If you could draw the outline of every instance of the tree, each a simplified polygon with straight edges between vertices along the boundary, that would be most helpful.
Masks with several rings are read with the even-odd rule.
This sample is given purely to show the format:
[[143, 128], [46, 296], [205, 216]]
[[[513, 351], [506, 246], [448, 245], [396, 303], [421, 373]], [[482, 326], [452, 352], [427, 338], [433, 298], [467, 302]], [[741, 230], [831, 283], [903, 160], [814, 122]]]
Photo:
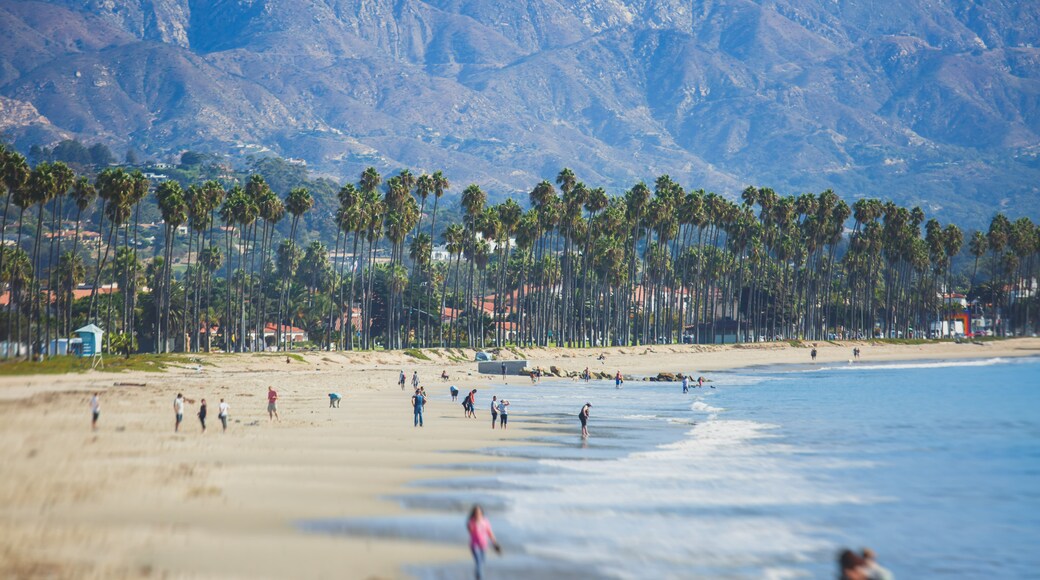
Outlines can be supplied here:
[[174, 181], [165, 181], [156, 188], [156, 198], [163, 219], [164, 231], [163, 270], [158, 279], [159, 283], [155, 289], [158, 320], [156, 331], [156, 352], [163, 353], [168, 351], [167, 341], [169, 333], [171, 281], [172, 273], [173, 251], [177, 230], [188, 220], [188, 204], [184, 197], [184, 193], [179, 183]]
[[[306, 188], [294, 188], [289, 192], [285, 204], [285, 208], [292, 217], [291, 222], [289, 239], [295, 244], [298, 225], [301, 216], [313, 207], [314, 199]], [[283, 313], [285, 309], [285, 303], [288, 298], [288, 282], [283, 278], [283, 288], [282, 297], [279, 302], [278, 320], [276, 338], [276, 344], [280, 350], [283, 346], [282, 333]], [[289, 280], [294, 275], [294, 271], [289, 271]]]

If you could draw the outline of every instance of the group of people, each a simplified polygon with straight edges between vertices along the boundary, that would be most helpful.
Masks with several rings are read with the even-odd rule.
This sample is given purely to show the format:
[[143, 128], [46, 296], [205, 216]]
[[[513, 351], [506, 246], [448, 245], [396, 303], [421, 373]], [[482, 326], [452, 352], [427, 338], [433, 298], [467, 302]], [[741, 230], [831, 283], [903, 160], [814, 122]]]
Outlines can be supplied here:
[[[688, 393], [691, 386], [691, 380], [690, 376], [684, 375], [682, 379], [682, 393]], [[702, 376], [698, 376], [697, 381], [696, 388], [702, 388], [706, 379]]]
[[[173, 406], [175, 414], [175, 432], [179, 432], [180, 426], [183, 420], [185, 404], [194, 404], [194, 400], [184, 397], [182, 393], [178, 393], [175, 398]], [[221, 397], [218, 407], [218, 416], [222, 425], [222, 432], [226, 432], [229, 413], [229, 404]], [[205, 433], [206, 429], [206, 421], [208, 414], [208, 406], [205, 398], [201, 398], [197, 415], [200, 422], [202, 432]], [[96, 429], [97, 414], [98, 416], [99, 403], [96, 402], [98, 396], [96, 392], [91, 406], [94, 410], [94, 424]], [[271, 406], [269, 402], [269, 411]]]
[[[398, 385], [400, 386], [401, 390], [405, 390], [406, 382], [406, 375], [403, 369], [402, 371], [401, 369], [398, 380]], [[419, 377], [417, 371], [413, 371], [411, 382], [412, 388], [415, 389], [420, 386], [420, 382]]]
[[470, 418], [476, 418], [475, 407], [475, 398], [477, 393], [477, 389], [472, 389], [464, 398], [462, 405], [465, 411], [465, 417]]
[[499, 400], [497, 396], [493, 396], [491, 403], [491, 417], [492, 415], [491, 427], [495, 430], [496, 420], [500, 421], [499, 425], [501, 429], [506, 429], [508, 420], [508, 408], [510, 404], [508, 400], [504, 399]]

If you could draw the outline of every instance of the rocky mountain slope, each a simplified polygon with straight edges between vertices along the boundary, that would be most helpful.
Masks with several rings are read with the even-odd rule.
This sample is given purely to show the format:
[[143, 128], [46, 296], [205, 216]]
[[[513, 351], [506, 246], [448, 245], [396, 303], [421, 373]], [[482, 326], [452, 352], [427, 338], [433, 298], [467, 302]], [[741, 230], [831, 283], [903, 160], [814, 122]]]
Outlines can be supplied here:
[[354, 178], [368, 164], [384, 169], [444, 170], [457, 185], [479, 182], [495, 195], [525, 190], [567, 165], [585, 182], [617, 191], [666, 172], [686, 185], [734, 195], [751, 182], [789, 193], [833, 188], [847, 198], [880, 194], [954, 218], [980, 221], [1001, 205], [1040, 214], [1040, 3], [903, 0], [515, 0], [507, 3], [470, 0], [0, 0], [0, 132], [23, 148], [70, 136], [169, 156], [187, 147], [218, 152], [269, 149], [341, 178]]

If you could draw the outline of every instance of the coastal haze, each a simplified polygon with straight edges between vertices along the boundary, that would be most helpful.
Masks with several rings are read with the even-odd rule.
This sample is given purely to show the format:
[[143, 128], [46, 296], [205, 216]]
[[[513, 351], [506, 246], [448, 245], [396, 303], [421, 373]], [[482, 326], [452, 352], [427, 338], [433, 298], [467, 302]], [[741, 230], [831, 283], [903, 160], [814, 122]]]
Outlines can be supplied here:
[[998, 207], [1013, 207], [1026, 214], [1039, 210], [1040, 2], [822, 1], [619, 2], [300, 1], [194, 1], [0, 2], [0, 132], [22, 149], [71, 137], [173, 160], [184, 148], [239, 155], [267, 152], [302, 159], [319, 172], [352, 180], [364, 168], [442, 170], [456, 183], [478, 182], [498, 196], [525, 190], [567, 165], [588, 184], [619, 190], [666, 173], [688, 187], [700, 187], [731, 196], [750, 183], [786, 192], [834, 190], [848, 199], [880, 195], [952, 219], [981, 224]]

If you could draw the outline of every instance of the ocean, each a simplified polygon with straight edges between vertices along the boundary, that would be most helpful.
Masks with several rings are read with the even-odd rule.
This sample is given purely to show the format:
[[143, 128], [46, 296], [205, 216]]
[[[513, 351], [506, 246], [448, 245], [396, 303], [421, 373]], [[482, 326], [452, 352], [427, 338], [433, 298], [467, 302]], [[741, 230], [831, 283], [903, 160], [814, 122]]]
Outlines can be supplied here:
[[[404, 517], [301, 522], [307, 531], [413, 538], [466, 545], [464, 516], [474, 501], [483, 504], [504, 549], [504, 557], [489, 557], [488, 578], [835, 578], [837, 553], [840, 548], [874, 548], [880, 562], [899, 578], [1040, 578], [1040, 358], [942, 362], [825, 364], [704, 373], [711, 382], [684, 395], [678, 383], [629, 382], [615, 390], [613, 381], [520, 383], [492, 391], [511, 400], [511, 421], [543, 421], [561, 431], [515, 447], [490, 447], [480, 452], [502, 456], [508, 461], [460, 465], [461, 477], [418, 482], [416, 492], [398, 498], [412, 513]], [[407, 571], [420, 578], [466, 578], [471, 574], [469, 561], [450, 565], [414, 567]], [[593, 404], [588, 441], [580, 439], [577, 412], [585, 401]], [[481, 421], [488, 422], [489, 395], [480, 399]]]

